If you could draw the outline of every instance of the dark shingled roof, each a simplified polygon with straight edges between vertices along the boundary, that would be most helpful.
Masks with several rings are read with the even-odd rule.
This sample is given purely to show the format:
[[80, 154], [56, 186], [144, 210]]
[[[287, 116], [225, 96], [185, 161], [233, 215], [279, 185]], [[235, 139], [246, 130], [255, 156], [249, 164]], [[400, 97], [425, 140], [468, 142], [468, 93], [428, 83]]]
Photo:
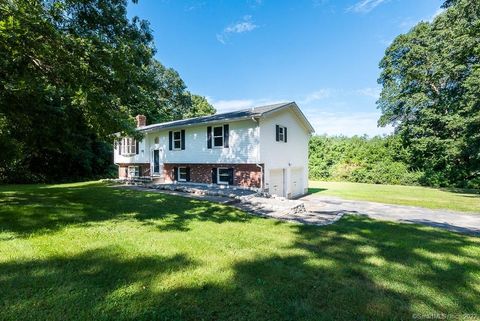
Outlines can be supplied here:
[[282, 103], [263, 106], [256, 107], [248, 109], [241, 110], [213, 115], [180, 120], [168, 122], [149, 125], [139, 128], [140, 131], [146, 131], [158, 129], [187, 126], [198, 124], [218, 122], [229, 120], [255, 117], [259, 117], [268, 112], [285, 107], [293, 103], [294, 102], [285, 102], [287, 103]]

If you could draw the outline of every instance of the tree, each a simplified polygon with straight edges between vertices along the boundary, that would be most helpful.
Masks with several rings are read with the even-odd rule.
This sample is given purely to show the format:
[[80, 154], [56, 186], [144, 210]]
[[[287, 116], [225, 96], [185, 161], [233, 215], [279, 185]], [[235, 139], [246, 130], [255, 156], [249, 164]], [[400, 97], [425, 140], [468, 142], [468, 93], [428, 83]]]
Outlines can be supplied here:
[[397, 37], [387, 50], [380, 64], [381, 72], [379, 83], [383, 86], [380, 98], [377, 103], [382, 112], [379, 125], [393, 124], [396, 132], [402, 138], [404, 146], [411, 150], [411, 167], [425, 172], [425, 183], [437, 185], [465, 185], [480, 186], [480, 93], [478, 89], [480, 85], [480, 3], [464, 0], [459, 0], [454, 2], [448, 2], [449, 7], [431, 23], [421, 22], [408, 33]]
[[205, 97], [199, 95], [191, 94], [192, 107], [190, 111], [187, 113], [185, 118], [190, 118], [195, 117], [212, 115], [216, 113], [216, 109], [209, 103]]
[[176, 71], [166, 68], [154, 59], [153, 39], [148, 22], [135, 17], [129, 20], [126, 13], [127, 0], [8, 0], [0, 2], [0, 100], [0, 147], [4, 148], [0, 154], [0, 182], [25, 182], [82, 178], [106, 174], [111, 166], [111, 153], [112, 133], [119, 132], [123, 135], [139, 135], [135, 130], [134, 116], [140, 113], [148, 114], [150, 121], [163, 121], [183, 118], [192, 107], [191, 99], [182, 80]]

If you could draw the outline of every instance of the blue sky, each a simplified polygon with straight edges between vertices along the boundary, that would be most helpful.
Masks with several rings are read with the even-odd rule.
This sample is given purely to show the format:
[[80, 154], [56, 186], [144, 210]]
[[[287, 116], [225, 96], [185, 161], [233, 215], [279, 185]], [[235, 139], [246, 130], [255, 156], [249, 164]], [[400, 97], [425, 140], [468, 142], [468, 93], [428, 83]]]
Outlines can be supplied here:
[[165, 65], [178, 71], [191, 92], [205, 96], [220, 112], [283, 101], [296, 101], [314, 126], [318, 134], [373, 135], [391, 132], [391, 128], [378, 128], [376, 124], [379, 114], [375, 102], [380, 91], [377, 81], [379, 73], [378, 65], [388, 44], [399, 34], [404, 33], [421, 20], [430, 21], [439, 11], [442, 0], [244, 0], [240, 1], [226, 0], [211, 1], [201, 0], [140, 0], [138, 4], [129, 4], [129, 15], [149, 20], [154, 34], [157, 51], [156, 57]]

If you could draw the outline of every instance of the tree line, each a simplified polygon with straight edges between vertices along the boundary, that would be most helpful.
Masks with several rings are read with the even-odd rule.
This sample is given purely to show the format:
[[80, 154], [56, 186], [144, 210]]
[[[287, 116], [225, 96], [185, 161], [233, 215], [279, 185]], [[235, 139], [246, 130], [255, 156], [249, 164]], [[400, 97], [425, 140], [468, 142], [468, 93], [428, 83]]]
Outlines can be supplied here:
[[147, 21], [135, 17], [130, 20], [127, 16], [127, 0], [5, 0], [0, 3], [0, 182], [40, 182], [104, 177], [112, 171], [112, 133], [119, 132], [124, 135], [136, 135], [134, 117], [137, 113], [146, 115], [149, 122], [160, 122], [215, 113], [214, 109], [203, 97], [191, 94], [177, 72], [164, 66], [154, 58], [155, 51], [152, 34]]
[[462, 0], [449, 0], [444, 3], [444, 11], [431, 22], [420, 22], [407, 33], [398, 36], [386, 50], [384, 58], [380, 62], [381, 73], [378, 82], [383, 87], [377, 104], [382, 114], [379, 122], [380, 126], [391, 125], [395, 128], [392, 137], [368, 139], [364, 137], [344, 138], [313, 137], [310, 146], [310, 170], [313, 178], [343, 179], [362, 182], [404, 184], [420, 184], [434, 186], [480, 187], [480, 1]]

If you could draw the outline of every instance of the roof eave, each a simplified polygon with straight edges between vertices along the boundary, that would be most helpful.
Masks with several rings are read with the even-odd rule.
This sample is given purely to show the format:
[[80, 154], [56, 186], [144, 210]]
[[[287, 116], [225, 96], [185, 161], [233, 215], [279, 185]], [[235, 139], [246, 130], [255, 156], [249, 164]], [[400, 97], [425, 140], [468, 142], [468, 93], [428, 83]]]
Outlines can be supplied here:
[[159, 125], [158, 127], [144, 128], [138, 128], [137, 130], [144, 132], [150, 132], [168, 129], [181, 128], [189, 127], [202, 126], [208, 124], [224, 123], [227, 122], [238, 121], [250, 119], [255, 119], [259, 118], [260, 114], [252, 114], [254, 115], [247, 116], [228, 118], [223, 119], [219, 120], [215, 120], [207, 121], [199, 123], [183, 124], [172, 124], [171, 126], [167, 125], [165, 126]]

